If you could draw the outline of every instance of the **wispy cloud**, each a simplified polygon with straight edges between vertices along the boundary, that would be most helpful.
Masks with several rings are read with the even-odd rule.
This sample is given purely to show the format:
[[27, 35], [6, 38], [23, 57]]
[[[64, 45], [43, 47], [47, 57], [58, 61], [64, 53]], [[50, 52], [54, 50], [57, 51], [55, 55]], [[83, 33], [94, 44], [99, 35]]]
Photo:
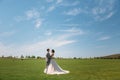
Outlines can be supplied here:
[[69, 18], [64, 21], [67, 22], [68, 22], [72, 20], [72, 18]]
[[[26, 55], [36, 55], [40, 54], [41, 56], [45, 55], [39, 52], [44, 51], [45, 51], [46, 48], [59, 48], [64, 46], [69, 45], [73, 43], [75, 43], [78, 41], [74, 39], [72, 39], [72, 37], [83, 34], [84, 33], [79, 30], [75, 29], [71, 28], [73, 29], [64, 30], [60, 30], [63, 32], [67, 32], [68, 33], [61, 34], [57, 36], [54, 36], [54, 35], [44, 40], [40, 40], [33, 43], [25, 44], [17, 45], [11, 44], [13, 45], [9, 44], [5, 45], [6, 44], [0, 43], [0, 51], [1, 55], [5, 55], [8, 56], [12, 55], [16, 56], [20, 56], [21, 54]], [[44, 34], [48, 36], [49, 36], [53, 34], [51, 31], [48, 31]], [[7, 34], [9, 33], [4, 33]]]
[[73, 33], [70, 35], [74, 34], [72, 35], [81, 35], [86, 34], [86, 32], [80, 29], [77, 29], [73, 27], [73, 28], [68, 29], [64, 30], [57, 30], [60, 31], [69, 33]]
[[52, 2], [56, 2], [54, 3], [59, 4], [63, 2], [63, 0], [46, 0], [46, 2], [51, 3]]
[[35, 27], [38, 28], [40, 28], [42, 24], [42, 20], [40, 19], [36, 19], [35, 23]]
[[94, 8], [92, 12], [94, 17], [97, 21], [101, 21], [106, 20], [113, 16], [115, 12], [113, 11], [107, 11], [107, 9], [103, 8], [104, 9], [100, 8]]
[[6, 45], [0, 42], [0, 55], [11, 56], [13, 54], [17, 54], [17, 51], [15, 47], [13, 49], [13, 45]]
[[110, 18], [114, 15], [115, 12], [111, 12], [100, 20], [103, 20], [101, 21], [106, 20]]
[[36, 28], [40, 28], [42, 25], [44, 20], [41, 18], [40, 13], [37, 9], [30, 9], [32, 10], [27, 10], [24, 15], [25, 16], [18, 16], [14, 19], [19, 22], [22, 21], [30, 21], [34, 22], [35, 29]]
[[20, 56], [21, 54], [26, 55], [38, 55], [38, 52], [39, 54], [41, 50], [45, 50], [47, 48], [59, 48], [64, 46], [67, 45], [71, 44], [76, 42], [76, 40], [70, 40], [69, 38], [73, 36], [74, 35], [69, 35], [71, 34], [67, 35], [61, 35], [56, 37], [52, 37], [48, 39], [42, 41], [38, 41], [34, 43], [27, 44], [21, 45], [6, 45], [2, 43], [0, 45], [0, 53], [2, 53], [2, 55], [13, 55], [14, 53], [14, 56]]
[[97, 45], [99, 46], [95, 46], [95, 48], [105, 48], [107, 46], [103, 45]]
[[41, 27], [43, 23], [43, 19], [40, 18], [40, 12], [34, 9], [26, 11], [26, 16], [28, 20], [33, 20], [35, 22], [35, 26], [36, 28], [40, 28]]
[[55, 1], [53, 0], [46, 0], [48, 3]]
[[40, 17], [40, 14], [37, 10], [33, 9], [31, 10], [29, 10], [25, 12], [26, 15], [28, 20], [31, 19], [35, 19]]
[[56, 41], [55, 43], [56, 45], [54, 46], [59, 47], [69, 44], [77, 42], [74, 40], [64, 40], [62, 41]]
[[79, 27], [80, 25], [81, 24], [71, 23], [68, 23], [64, 24], [60, 24], [63, 26], [74, 27]]
[[60, 4], [64, 1], [62, 0], [49, 0], [46, 2], [53, 2], [51, 6], [48, 7], [47, 12], [51, 12], [55, 10], [56, 8], [60, 6]]
[[[100, 1], [95, 1], [91, 2], [95, 5], [92, 7], [87, 6], [87, 4], [84, 5], [86, 6], [81, 7], [83, 8], [78, 7], [68, 10], [64, 11], [63, 13], [66, 15], [72, 16], [76, 16], [80, 14], [83, 14], [88, 16], [92, 18], [96, 21], [103, 21], [108, 19], [112, 17], [115, 13], [115, 2], [117, 1], [113, 0], [108, 1], [106, 0], [98, 0]], [[75, 2], [76, 5], [80, 3], [79, 2]]]
[[49, 7], [47, 11], [48, 12], [49, 12], [53, 11], [56, 7], [53, 5]]
[[71, 16], [76, 16], [82, 13], [86, 12], [86, 10], [82, 10], [81, 8], [73, 8], [75, 9], [71, 9], [67, 11], [64, 11], [63, 14]]
[[79, 8], [76, 8], [72, 9], [68, 11], [64, 12], [64, 14], [69, 15], [75, 16], [81, 13], [83, 11]]
[[98, 40], [100, 41], [107, 40], [111, 38], [110, 36], [102, 36], [104, 37], [100, 37]]
[[76, 6], [80, 4], [80, 2], [79, 1], [75, 1], [71, 3], [67, 2], [66, 3], [62, 3], [61, 6], [66, 6], [64, 7], [69, 6], [67, 7], [72, 6]]
[[79, 5], [80, 2], [78, 1], [73, 2], [71, 5], [74, 6]]
[[94, 17], [97, 21], [101, 21], [106, 20], [113, 16], [115, 12], [114, 8], [115, 4], [115, 1], [113, 0], [107, 1], [101, 0], [96, 2], [96, 5], [93, 9], [92, 7], [92, 13]]
[[56, 4], [58, 4], [62, 3], [63, 0], [57, 0]]
[[53, 34], [52, 33], [51, 31], [47, 31], [46, 33], [45, 31], [45, 35], [49, 36]]
[[6, 32], [0, 32], [0, 37], [6, 37], [11, 36], [15, 34], [15, 31], [8, 31]]

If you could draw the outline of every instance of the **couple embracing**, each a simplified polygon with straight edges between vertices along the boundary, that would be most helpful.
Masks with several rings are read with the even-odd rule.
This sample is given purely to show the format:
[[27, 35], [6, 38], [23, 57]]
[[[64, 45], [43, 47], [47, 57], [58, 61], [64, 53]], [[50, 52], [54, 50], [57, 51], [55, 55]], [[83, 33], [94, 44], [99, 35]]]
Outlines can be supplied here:
[[63, 70], [56, 62], [53, 58], [54, 54], [55, 54], [55, 50], [52, 49], [51, 51], [51, 55], [50, 53], [50, 49], [47, 49], [46, 60], [46, 67], [44, 71], [44, 73], [49, 74], [65, 74], [69, 73], [69, 71]]

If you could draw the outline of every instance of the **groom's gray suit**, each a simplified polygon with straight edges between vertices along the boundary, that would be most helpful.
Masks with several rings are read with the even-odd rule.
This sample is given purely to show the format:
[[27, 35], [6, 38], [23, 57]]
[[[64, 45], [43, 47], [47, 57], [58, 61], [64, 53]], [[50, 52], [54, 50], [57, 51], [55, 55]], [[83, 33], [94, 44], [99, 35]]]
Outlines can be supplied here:
[[51, 58], [50, 53], [47, 53], [46, 56], [47, 59], [46, 64], [47, 68], [50, 63]]

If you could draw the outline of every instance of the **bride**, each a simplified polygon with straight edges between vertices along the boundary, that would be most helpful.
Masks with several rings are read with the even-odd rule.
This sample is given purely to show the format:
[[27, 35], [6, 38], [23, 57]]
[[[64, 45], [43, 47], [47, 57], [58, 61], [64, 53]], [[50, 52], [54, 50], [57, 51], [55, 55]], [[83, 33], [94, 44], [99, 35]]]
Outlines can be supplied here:
[[[44, 73], [49, 74], [66, 74], [70, 72], [66, 70], [64, 70], [57, 64], [55, 60], [51, 58], [50, 62], [48, 66], [48, 67], [45, 68]], [[55, 50], [52, 49], [51, 52], [52, 53], [51, 56], [52, 58], [54, 56]]]

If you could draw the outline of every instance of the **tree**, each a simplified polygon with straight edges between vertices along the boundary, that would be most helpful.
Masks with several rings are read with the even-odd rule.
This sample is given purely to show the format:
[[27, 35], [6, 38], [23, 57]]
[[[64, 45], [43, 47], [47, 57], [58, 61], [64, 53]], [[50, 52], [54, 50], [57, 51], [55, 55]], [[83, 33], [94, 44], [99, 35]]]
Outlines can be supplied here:
[[120, 56], [118, 56], [118, 59], [120, 59]]
[[2, 55], [2, 58], [4, 58], [4, 55]]
[[73, 59], [77, 59], [75, 56]]
[[39, 56], [37, 56], [37, 59], [41, 59], [41, 57]]
[[37, 58], [34, 56], [34, 55], [30, 57], [32, 58]]
[[26, 59], [31, 58], [30, 56], [27, 56], [25, 57]]
[[23, 57], [25, 56], [21, 55], [21, 59], [25, 58]]

